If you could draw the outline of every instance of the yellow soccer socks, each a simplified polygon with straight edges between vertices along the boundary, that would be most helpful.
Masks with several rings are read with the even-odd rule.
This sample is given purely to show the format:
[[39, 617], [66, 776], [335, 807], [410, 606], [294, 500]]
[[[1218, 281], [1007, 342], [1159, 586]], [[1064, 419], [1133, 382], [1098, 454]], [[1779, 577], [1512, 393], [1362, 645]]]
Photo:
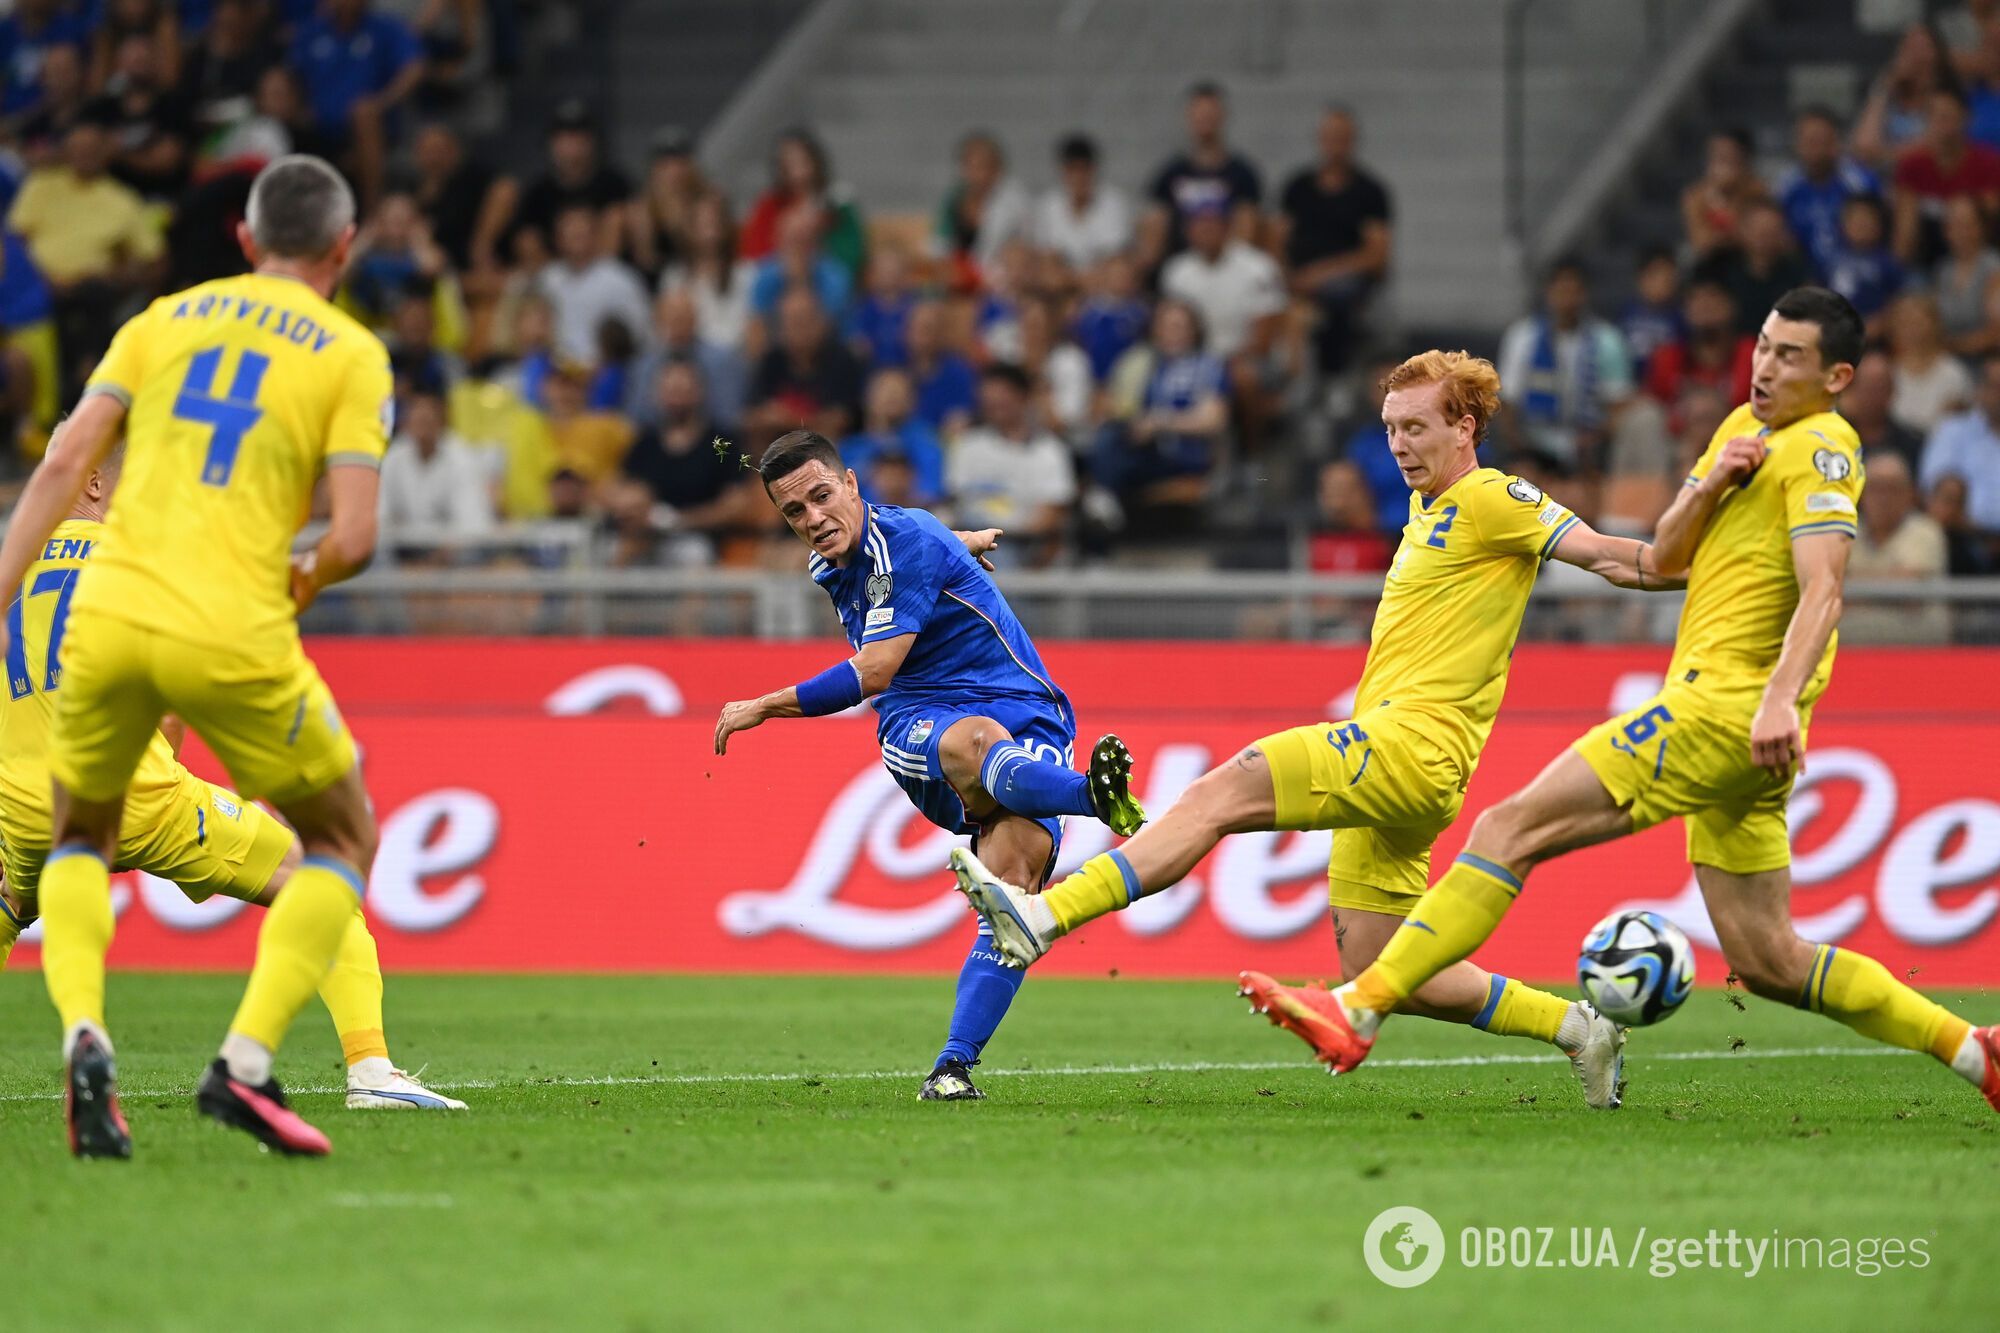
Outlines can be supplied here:
[[1356, 1006], [1385, 1016], [1436, 974], [1469, 955], [1492, 934], [1521, 889], [1521, 880], [1502, 865], [1465, 852], [1424, 896], [1375, 961], [1345, 991], [1343, 1002], [1351, 1013]]
[[58, 1011], [65, 1034], [65, 1051], [79, 1027], [87, 1024], [103, 1034], [105, 1019], [105, 963], [115, 928], [110, 898], [108, 865], [94, 849], [74, 844], [54, 849], [45, 863], [38, 892], [44, 929], [42, 963], [46, 988]]
[[[1574, 1006], [1572, 1002], [1504, 976], [1493, 973], [1486, 1001], [1480, 1013], [1472, 1021], [1472, 1027], [1498, 1035], [1528, 1037], [1550, 1044], [1563, 1045], [1559, 1038], [1565, 1021]], [[1571, 1046], [1581, 1044], [1581, 1032], [1575, 1034]]]
[[1043, 892], [1039, 897], [1052, 913], [1060, 934], [1067, 934], [1086, 922], [1127, 906], [1145, 894], [1137, 875], [1122, 851], [1114, 850], [1090, 859], [1076, 872]]
[[298, 1013], [326, 979], [356, 912], [366, 885], [354, 867], [332, 857], [309, 855], [287, 882], [269, 911], [260, 932], [256, 961], [222, 1052], [233, 1076], [256, 1087], [270, 1078], [270, 1061]]
[[344, 932], [331, 967], [319, 985], [319, 993], [334, 1021], [347, 1066], [368, 1058], [388, 1059], [383, 1017], [383, 982], [376, 945], [362, 912], [355, 909]]
[[1977, 1083], [1983, 1070], [1983, 1058], [1976, 1062], [1974, 1073], [1959, 1067], [1971, 1025], [1895, 978], [1884, 966], [1870, 957], [1829, 945], [1818, 945], [1798, 1001], [1799, 1007], [1822, 1013], [1875, 1040], [1914, 1051], [1927, 1052]]

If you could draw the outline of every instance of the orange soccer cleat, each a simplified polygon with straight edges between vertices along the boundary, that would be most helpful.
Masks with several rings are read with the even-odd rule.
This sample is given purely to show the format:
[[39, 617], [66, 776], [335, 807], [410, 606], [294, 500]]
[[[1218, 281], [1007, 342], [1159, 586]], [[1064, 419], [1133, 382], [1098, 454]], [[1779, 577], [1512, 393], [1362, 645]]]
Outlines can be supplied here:
[[1322, 986], [1289, 987], [1258, 971], [1245, 971], [1239, 974], [1239, 994], [1252, 1000], [1252, 1011], [1264, 1014], [1273, 1023], [1296, 1034], [1313, 1048], [1317, 1057], [1335, 1075], [1351, 1071], [1366, 1059], [1374, 1040], [1359, 1034], [1335, 995]]
[[1992, 1025], [1975, 1029], [1971, 1035], [1978, 1042], [1986, 1057], [1986, 1067], [1981, 1089], [1983, 1096], [1996, 1111], [2000, 1111], [2000, 1025]]

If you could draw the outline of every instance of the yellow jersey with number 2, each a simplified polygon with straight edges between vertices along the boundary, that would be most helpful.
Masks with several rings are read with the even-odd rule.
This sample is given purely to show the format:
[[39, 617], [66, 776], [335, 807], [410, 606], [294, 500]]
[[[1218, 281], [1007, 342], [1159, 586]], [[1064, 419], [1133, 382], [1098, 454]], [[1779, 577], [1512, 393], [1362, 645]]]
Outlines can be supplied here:
[[189, 642], [225, 644], [277, 654], [296, 641], [295, 610], [289, 590], [289, 551], [308, 514], [315, 481], [329, 464], [380, 465], [390, 427], [392, 380], [386, 350], [378, 337], [300, 281], [254, 274], [213, 281], [160, 299], [121, 328], [84, 392], [114, 395], [127, 406], [127, 455], [102, 540], [77, 594], [76, 607]]

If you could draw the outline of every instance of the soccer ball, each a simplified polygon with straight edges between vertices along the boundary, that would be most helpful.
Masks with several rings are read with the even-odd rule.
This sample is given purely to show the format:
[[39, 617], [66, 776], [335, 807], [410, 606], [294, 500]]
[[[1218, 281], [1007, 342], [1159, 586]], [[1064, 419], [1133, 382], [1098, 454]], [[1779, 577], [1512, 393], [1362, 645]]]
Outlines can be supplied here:
[[1579, 964], [1579, 982], [1585, 999], [1608, 1019], [1628, 1027], [1656, 1024], [1675, 1013], [1690, 993], [1695, 974], [1692, 949], [1684, 933], [1669, 920], [1651, 911], [1623, 911], [1607, 916], [1594, 926], [1583, 941]]

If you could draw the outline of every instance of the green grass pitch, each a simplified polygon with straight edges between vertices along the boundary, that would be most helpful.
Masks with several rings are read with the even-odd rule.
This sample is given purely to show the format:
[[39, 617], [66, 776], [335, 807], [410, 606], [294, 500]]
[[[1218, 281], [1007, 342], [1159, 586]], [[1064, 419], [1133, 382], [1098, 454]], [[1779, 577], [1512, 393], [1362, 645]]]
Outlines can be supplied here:
[[[33, 973], [0, 976], [0, 1005], [15, 1034], [0, 1050], [0, 1200], [12, 1235], [0, 1328], [395, 1327], [411, 1328], [1316, 1327], [1410, 1318], [1409, 1327], [1683, 1326], [1835, 1329], [1993, 1326], [2000, 1121], [1969, 1088], [1923, 1058], [1887, 1055], [1828, 1021], [1706, 989], [1669, 1023], [1634, 1035], [1624, 1111], [1586, 1112], [1565, 1066], [1529, 1045], [1408, 1018], [1391, 1024], [1368, 1067], [1336, 1083], [1307, 1063], [1296, 1039], [1248, 1016], [1228, 985], [1031, 979], [984, 1067], [984, 1104], [919, 1104], [915, 1074], [937, 1047], [951, 989], [948, 979], [391, 977], [390, 1026], [398, 1057], [473, 1103], [468, 1116], [346, 1113], [333, 1093], [338, 1055], [322, 1011], [308, 1012], [279, 1068], [337, 1147], [329, 1161], [282, 1161], [196, 1117], [187, 1091], [231, 1011], [241, 981], [229, 976], [114, 975], [111, 1011], [137, 1156], [130, 1164], [71, 1162], [61, 1142], [53, 1018]], [[1832, 1241], [1921, 1240], [1927, 1261], [1864, 1277], [1854, 1267], [1768, 1266], [1761, 1273], [1686, 1267], [1667, 1277], [1623, 1262], [1643, 1226], [1647, 1240], [1778, 1234]], [[1389, 1205], [1422, 1206], [1442, 1225], [1448, 1256], [1432, 1281], [1408, 1291], [1383, 1286], [1363, 1265], [1363, 1229]], [[1618, 1267], [1466, 1267], [1464, 1228], [1527, 1228], [1529, 1258], [1568, 1259], [1574, 1228], [1611, 1229]], [[2000, 996], [1951, 996], [1976, 1021], [2000, 1019]]]

